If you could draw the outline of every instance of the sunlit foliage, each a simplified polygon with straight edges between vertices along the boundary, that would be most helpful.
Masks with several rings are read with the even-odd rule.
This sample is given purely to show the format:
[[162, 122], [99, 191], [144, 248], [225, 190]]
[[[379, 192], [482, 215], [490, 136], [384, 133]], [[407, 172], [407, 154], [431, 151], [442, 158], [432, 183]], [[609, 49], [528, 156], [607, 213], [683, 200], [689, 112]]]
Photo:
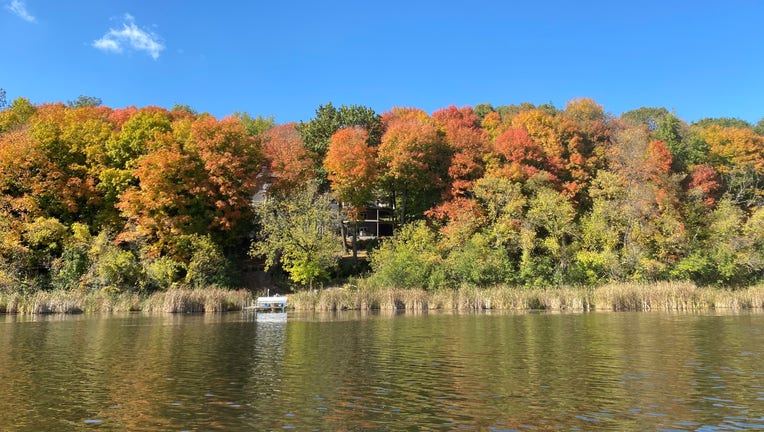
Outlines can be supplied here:
[[89, 291], [160, 290], [185, 286], [236, 285], [238, 274], [264, 266], [287, 275], [292, 284], [311, 288], [332, 280], [349, 226], [358, 227], [366, 207], [386, 204], [395, 214], [395, 234], [369, 247], [373, 281], [381, 285], [435, 289], [500, 284], [539, 286], [681, 279], [712, 285], [746, 285], [764, 280], [764, 119], [755, 124], [735, 118], [707, 118], [689, 124], [664, 107], [642, 107], [614, 117], [592, 98], [573, 99], [560, 109], [550, 104], [451, 106], [429, 113], [417, 108], [394, 108], [380, 115], [366, 106], [325, 104], [308, 122], [276, 124], [273, 118], [237, 113], [221, 120], [186, 106], [109, 108], [98, 97], [82, 96], [67, 103], [34, 104], [23, 98], [5, 102], [3, 95], [0, 111], [0, 289], [10, 292], [31, 292], [49, 288]]

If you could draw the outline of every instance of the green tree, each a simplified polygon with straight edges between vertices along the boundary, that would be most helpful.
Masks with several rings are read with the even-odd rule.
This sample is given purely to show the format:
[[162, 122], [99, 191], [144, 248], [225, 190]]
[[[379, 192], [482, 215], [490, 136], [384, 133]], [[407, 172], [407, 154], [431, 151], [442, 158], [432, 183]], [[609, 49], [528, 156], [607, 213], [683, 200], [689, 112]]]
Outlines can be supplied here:
[[28, 273], [31, 278], [42, 280], [46, 282], [55, 261], [61, 254], [64, 247], [65, 240], [68, 234], [67, 227], [58, 220], [54, 218], [39, 217], [26, 224], [22, 239], [23, 245], [27, 247], [29, 252], [27, 265], [28, 267]]
[[73, 223], [70, 228], [71, 234], [65, 239], [62, 253], [60, 257], [54, 260], [51, 284], [53, 288], [60, 289], [67, 289], [71, 290], [80, 288], [81, 280], [88, 268], [88, 250], [92, 241], [92, 237], [87, 226], [79, 223]]
[[172, 132], [172, 126], [170, 116], [168, 111], [156, 108], [144, 108], [133, 115], [123, 124], [119, 133], [114, 135], [105, 147], [108, 158], [108, 166], [121, 169], [133, 169], [140, 157], [158, 148], [162, 144], [161, 136]]
[[[570, 244], [577, 231], [574, 221], [576, 214], [575, 209], [569, 200], [560, 193], [552, 189], [542, 188], [529, 202], [529, 206], [525, 222], [530, 230], [526, 235], [533, 239], [533, 243], [524, 244], [523, 258], [521, 269], [526, 279], [534, 283], [551, 276], [549, 282], [561, 283], [565, 281], [566, 273], [572, 258]], [[553, 264], [553, 273], [549, 276], [538, 263], [545, 260], [539, 260], [534, 251], [536, 247], [540, 248], [544, 256], [550, 259]], [[538, 270], [542, 270], [541, 275]]]
[[736, 118], [725, 117], [721, 117], [715, 118], [707, 117], [693, 122], [693, 125], [698, 127], [705, 128], [713, 125], [725, 128], [727, 127], [748, 129], [752, 129], [753, 127], [750, 123], [744, 120]]
[[749, 217], [732, 199], [726, 198], [720, 201], [714, 210], [706, 215], [695, 235], [697, 239], [691, 254], [685, 257], [672, 269], [671, 276], [678, 279], [688, 279], [700, 284], [708, 284], [726, 286], [740, 286], [755, 283], [764, 277], [764, 209], [758, 208]]
[[257, 117], [253, 117], [249, 114], [245, 112], [234, 112], [232, 116], [240, 119], [251, 136], [259, 136], [263, 134], [276, 125], [273, 116], [265, 117], [258, 115]]
[[442, 256], [438, 248], [438, 232], [427, 226], [423, 220], [405, 225], [394, 237], [386, 239], [371, 255], [371, 266], [374, 271], [373, 280], [380, 286], [395, 288], [437, 289], [445, 286], [446, 280], [446, 267]]
[[450, 251], [444, 263], [449, 273], [449, 279], [453, 280], [456, 286], [464, 284], [478, 286], [487, 286], [495, 284], [505, 283], [511, 280], [516, 272], [508, 250], [502, 247], [497, 247], [490, 236], [477, 232], [464, 243], [454, 248]]
[[289, 274], [292, 281], [312, 289], [316, 283], [327, 278], [330, 270], [336, 266], [341, 246], [338, 236], [339, 221], [329, 193], [319, 193], [316, 183], [310, 183], [305, 187], [281, 196], [271, 196], [255, 209], [260, 228], [250, 252], [251, 256], [263, 256], [266, 260], [266, 270], [279, 263]]
[[15, 127], [26, 123], [34, 114], [37, 108], [27, 99], [20, 97], [13, 101], [9, 107], [0, 112], [0, 133], [5, 132]]
[[665, 107], [640, 107], [640, 108], [626, 112], [621, 115], [621, 119], [629, 125], [632, 126], [646, 126], [650, 132], [655, 130], [658, 126], [662, 119], [671, 114]]
[[218, 245], [214, 243], [210, 235], [202, 235], [194, 234], [192, 235], [181, 236], [175, 240], [178, 245], [176, 249], [180, 250], [186, 271], [184, 282], [189, 285], [196, 287], [223, 286], [228, 284], [229, 264], [222, 251]]
[[97, 97], [82, 95], [80, 95], [77, 99], [73, 100], [67, 101], [67, 106], [72, 108], [91, 107], [97, 107], [102, 105], [102, 99]]
[[191, 116], [195, 116], [199, 114], [196, 110], [193, 109], [190, 105], [186, 104], [176, 104], [174, 105], [173, 105], [170, 111], [173, 113], [187, 113], [191, 115]]
[[481, 122], [489, 113], [495, 112], [494, 107], [489, 103], [476, 104], [473, 110], [475, 114]]
[[486, 176], [476, 182], [474, 190], [475, 196], [485, 215], [494, 244], [498, 247], [509, 248], [520, 251], [520, 234], [523, 221], [525, 217], [524, 210], [527, 204], [527, 199], [522, 193], [520, 184], [503, 177]]
[[764, 136], [764, 118], [763, 118], [759, 120], [754, 127], [754, 132], [755, 132], [759, 135], [760, 135]]
[[141, 266], [135, 254], [131, 251], [122, 249], [114, 244], [114, 238], [105, 231], [101, 231], [92, 241], [88, 254], [89, 268], [82, 278], [82, 285], [92, 290], [103, 290], [109, 292], [117, 292], [136, 289], [142, 276]]
[[687, 154], [688, 149], [683, 144], [686, 127], [673, 113], [669, 113], [661, 119], [653, 133], [653, 137], [664, 142], [671, 152], [673, 159], [672, 167], [675, 171], [680, 172], [686, 170], [689, 157]]

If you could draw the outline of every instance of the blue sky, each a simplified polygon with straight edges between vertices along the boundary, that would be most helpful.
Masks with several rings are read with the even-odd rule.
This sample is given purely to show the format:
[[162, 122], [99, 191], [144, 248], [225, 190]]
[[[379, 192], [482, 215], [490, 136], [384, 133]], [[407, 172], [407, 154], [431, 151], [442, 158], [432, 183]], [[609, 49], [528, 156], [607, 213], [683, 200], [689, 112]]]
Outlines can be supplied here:
[[537, 0], [533, 1], [342, 1], [218, 1], [0, 0], [0, 87], [6, 90], [9, 101], [22, 95], [35, 103], [74, 100], [80, 95], [100, 97], [109, 107], [186, 104], [197, 110], [222, 117], [236, 111], [275, 117], [277, 123], [310, 119], [320, 103], [362, 104], [382, 113], [394, 106], [415, 106], [430, 112], [449, 105], [464, 106], [487, 102], [496, 106], [523, 102], [563, 104], [576, 97], [592, 97], [614, 115], [643, 106], [666, 106], [688, 122], [704, 117], [736, 117], [755, 122], [764, 116], [764, 2], [757, 0], [700, 1], [642, 0], [638, 2]]

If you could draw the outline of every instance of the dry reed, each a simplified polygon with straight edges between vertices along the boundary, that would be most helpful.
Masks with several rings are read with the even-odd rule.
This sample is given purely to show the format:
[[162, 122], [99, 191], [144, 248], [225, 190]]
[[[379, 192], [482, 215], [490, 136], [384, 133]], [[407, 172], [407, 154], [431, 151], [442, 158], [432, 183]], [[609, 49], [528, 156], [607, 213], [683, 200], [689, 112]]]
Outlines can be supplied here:
[[531, 288], [503, 286], [480, 288], [465, 286], [450, 290], [427, 291], [415, 289], [377, 288], [369, 286], [351, 286], [318, 291], [300, 292], [290, 296], [290, 306], [296, 310], [329, 311], [350, 309], [355, 310], [454, 310], [458, 311], [491, 310], [512, 310], [583, 311], [600, 310], [623, 311], [692, 311], [716, 309], [741, 309], [764, 308], [764, 285], [736, 290], [706, 287], [700, 288], [691, 283], [679, 282], [660, 282], [656, 283], [624, 283], [610, 284], [596, 288], [584, 287]]
[[[700, 287], [684, 282], [632, 283], [614, 283], [595, 288], [584, 287], [533, 288], [502, 286], [483, 288], [464, 286], [449, 290], [426, 291], [421, 289], [379, 288], [362, 279], [353, 285], [322, 290], [302, 291], [289, 295], [289, 308], [296, 310], [321, 311], [354, 310], [414, 311], [437, 310], [471, 311], [480, 310], [511, 310], [584, 311], [597, 310], [626, 311], [693, 311], [726, 309], [735, 310], [764, 308], [764, 284], [741, 289], [729, 289]], [[0, 313], [14, 313], [25, 314], [123, 312], [134, 311], [179, 313], [194, 312], [219, 312], [237, 310], [253, 303], [253, 294], [245, 290], [232, 290], [213, 287], [204, 289], [176, 289], [144, 295], [133, 292], [114, 293], [106, 291], [89, 292], [69, 291], [42, 291], [30, 294], [0, 293]]]
[[182, 313], [189, 312], [218, 312], [238, 310], [252, 302], [252, 294], [244, 289], [236, 291], [219, 288], [207, 288], [205, 289], [177, 289], [145, 295], [134, 292], [115, 293], [107, 291], [86, 292], [57, 290], [53, 291], [41, 291], [25, 295], [17, 293], [0, 293], [0, 313], [34, 314], [67, 313], [129, 312], [134, 311]]
[[173, 313], [216, 312], [239, 310], [244, 306], [251, 303], [252, 297], [248, 291], [244, 290], [233, 291], [221, 288], [208, 288], [204, 289], [172, 289], [165, 292], [159, 292], [150, 296], [143, 311], [153, 312], [157, 311]]

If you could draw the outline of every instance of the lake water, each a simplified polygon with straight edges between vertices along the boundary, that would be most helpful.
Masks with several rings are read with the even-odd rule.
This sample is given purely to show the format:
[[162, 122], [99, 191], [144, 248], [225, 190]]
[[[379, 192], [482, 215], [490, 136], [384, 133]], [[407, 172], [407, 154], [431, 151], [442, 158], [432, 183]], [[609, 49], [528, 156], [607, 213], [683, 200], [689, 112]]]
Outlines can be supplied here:
[[379, 314], [346, 312], [333, 314], [256, 315], [249, 313], [194, 315], [45, 316], [41, 317], [0, 316], [0, 430], [227, 430], [488, 430], [725, 430], [764, 429], [764, 315], [756, 313], [727, 314], [607, 313], [535, 314]]

